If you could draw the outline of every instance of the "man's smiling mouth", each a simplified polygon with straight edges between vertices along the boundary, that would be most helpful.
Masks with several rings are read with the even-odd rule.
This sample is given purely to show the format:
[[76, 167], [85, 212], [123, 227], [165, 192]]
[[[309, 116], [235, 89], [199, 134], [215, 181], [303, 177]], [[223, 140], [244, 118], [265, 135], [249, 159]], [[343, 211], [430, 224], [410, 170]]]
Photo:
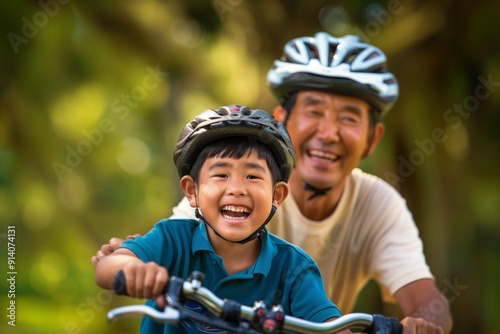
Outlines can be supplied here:
[[340, 156], [336, 154], [319, 150], [308, 150], [307, 153], [308, 156], [314, 158], [326, 160], [335, 162], [336, 161], [340, 159]]
[[222, 207], [220, 211], [223, 217], [229, 219], [243, 219], [247, 218], [250, 214], [251, 210], [248, 208], [241, 206], [237, 206], [227, 205]]

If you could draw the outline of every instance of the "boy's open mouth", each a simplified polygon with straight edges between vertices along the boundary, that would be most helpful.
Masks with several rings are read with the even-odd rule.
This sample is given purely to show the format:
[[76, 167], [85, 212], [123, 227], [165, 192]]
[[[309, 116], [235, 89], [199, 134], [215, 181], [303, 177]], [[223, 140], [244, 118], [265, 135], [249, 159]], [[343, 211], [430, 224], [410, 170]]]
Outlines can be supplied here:
[[247, 218], [250, 214], [251, 210], [248, 207], [238, 206], [227, 205], [222, 207], [220, 211], [223, 217], [229, 219], [243, 219]]

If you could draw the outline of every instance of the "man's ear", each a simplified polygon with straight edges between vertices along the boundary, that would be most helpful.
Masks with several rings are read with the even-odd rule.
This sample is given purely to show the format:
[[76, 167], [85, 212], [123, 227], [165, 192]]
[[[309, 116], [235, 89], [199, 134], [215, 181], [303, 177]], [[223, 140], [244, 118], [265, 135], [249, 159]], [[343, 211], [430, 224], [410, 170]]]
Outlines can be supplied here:
[[274, 110], [273, 116], [279, 121], [283, 124], [286, 118], [287, 112], [282, 106], [278, 105]]
[[185, 195], [188, 200], [191, 207], [195, 207], [197, 206], [196, 199], [196, 185], [192, 177], [188, 175], [186, 175], [181, 178], [180, 184]]
[[[382, 138], [385, 132], [385, 127], [383, 123], [379, 122], [377, 122], [374, 127], [373, 131], [373, 135], [371, 139], [371, 142], [369, 141], [367, 144], [367, 148], [364, 155], [365, 157], [371, 155], [375, 149]], [[368, 140], [370, 140], [370, 139], [369, 137]]]
[[288, 184], [282, 181], [279, 181], [275, 186], [274, 193], [273, 204], [277, 209], [282, 204], [287, 197], [289, 193], [289, 188]]

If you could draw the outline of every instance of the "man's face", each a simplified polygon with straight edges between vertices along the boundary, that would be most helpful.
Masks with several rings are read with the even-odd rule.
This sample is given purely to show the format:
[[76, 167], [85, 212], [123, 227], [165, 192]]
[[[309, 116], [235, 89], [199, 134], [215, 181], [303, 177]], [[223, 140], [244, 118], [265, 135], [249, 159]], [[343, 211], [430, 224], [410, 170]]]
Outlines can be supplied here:
[[[299, 91], [294, 105], [287, 123], [287, 128], [290, 134], [297, 157], [294, 170], [290, 182], [306, 182], [315, 187], [320, 188], [343, 186], [347, 177], [359, 163], [364, 154], [368, 153], [370, 143], [369, 132], [369, 106], [367, 102], [361, 99], [314, 91]], [[277, 119], [284, 121], [284, 115], [276, 114]]]

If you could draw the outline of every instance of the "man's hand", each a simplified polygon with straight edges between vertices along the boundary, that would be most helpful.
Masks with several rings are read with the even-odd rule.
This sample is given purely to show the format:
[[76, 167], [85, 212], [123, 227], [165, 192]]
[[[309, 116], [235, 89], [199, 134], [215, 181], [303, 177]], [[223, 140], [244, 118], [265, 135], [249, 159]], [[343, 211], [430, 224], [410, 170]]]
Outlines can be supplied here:
[[[109, 244], [104, 244], [98, 252], [91, 259], [93, 266], [96, 267], [99, 261], [106, 256], [107, 256], [113, 253], [125, 240], [120, 238], [111, 238], [109, 242]], [[143, 236], [140, 234], [136, 234], [134, 235], [130, 235], [125, 238], [127, 239], [134, 239], [139, 236]]]
[[395, 293], [396, 299], [406, 317], [402, 322], [404, 328], [403, 333], [450, 333], [452, 326], [452, 320], [449, 308], [449, 303], [445, 297], [437, 288], [434, 282], [430, 279], [422, 279], [413, 282], [403, 287]]
[[405, 317], [401, 322], [403, 326], [403, 334], [414, 334], [418, 333], [435, 334], [444, 334], [443, 329], [439, 326], [438, 326], [421, 318]]

